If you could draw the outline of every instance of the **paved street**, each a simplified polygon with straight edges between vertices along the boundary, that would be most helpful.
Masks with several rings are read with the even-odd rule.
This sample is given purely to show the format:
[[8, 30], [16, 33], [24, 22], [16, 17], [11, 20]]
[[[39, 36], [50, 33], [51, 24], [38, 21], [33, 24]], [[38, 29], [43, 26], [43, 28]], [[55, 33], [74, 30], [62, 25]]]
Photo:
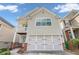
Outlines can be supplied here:
[[49, 52], [45, 51], [34, 51], [26, 52], [22, 54], [19, 54], [17, 53], [18, 49], [15, 49], [11, 51], [11, 55], [72, 55], [74, 54], [64, 51], [47, 51]]

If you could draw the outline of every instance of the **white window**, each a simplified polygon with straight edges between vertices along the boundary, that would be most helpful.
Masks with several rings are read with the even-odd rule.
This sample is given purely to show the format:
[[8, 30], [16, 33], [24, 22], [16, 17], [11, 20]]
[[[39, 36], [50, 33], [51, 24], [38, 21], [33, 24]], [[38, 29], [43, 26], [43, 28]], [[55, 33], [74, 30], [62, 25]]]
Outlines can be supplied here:
[[36, 26], [51, 26], [51, 19], [47, 18], [45, 19], [37, 19], [36, 24]]

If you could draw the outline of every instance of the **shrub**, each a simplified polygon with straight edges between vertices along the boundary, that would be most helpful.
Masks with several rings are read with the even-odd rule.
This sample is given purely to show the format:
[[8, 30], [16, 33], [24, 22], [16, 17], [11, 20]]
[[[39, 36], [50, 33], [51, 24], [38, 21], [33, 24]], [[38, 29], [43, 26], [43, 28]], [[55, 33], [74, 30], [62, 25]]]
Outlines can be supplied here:
[[[65, 41], [65, 48], [68, 49], [73, 49], [71, 47], [75, 48], [79, 48], [79, 39], [77, 37], [76, 39], [72, 39], [68, 41]], [[72, 41], [72, 46], [71, 44]]]
[[65, 48], [68, 49], [69, 49], [69, 42], [67, 41], [65, 41]]
[[6, 48], [2, 48], [1, 50], [0, 48], [0, 55], [10, 55], [10, 50]]
[[73, 44], [74, 48], [78, 47], [79, 43], [79, 39], [72, 39]]

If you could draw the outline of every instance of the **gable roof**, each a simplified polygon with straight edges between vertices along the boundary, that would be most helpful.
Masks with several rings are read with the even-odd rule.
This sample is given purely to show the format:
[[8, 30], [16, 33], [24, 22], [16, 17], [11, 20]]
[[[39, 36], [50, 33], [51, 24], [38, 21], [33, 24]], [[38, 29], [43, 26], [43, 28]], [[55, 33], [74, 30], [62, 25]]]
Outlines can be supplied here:
[[39, 8], [36, 8], [33, 10], [27, 13], [26, 15], [27, 19], [31, 14], [33, 14], [38, 11], [40, 10], [44, 10], [55, 16], [56, 18], [60, 19], [60, 16], [59, 16], [54, 13], [43, 7]]
[[72, 10], [71, 12], [66, 15], [63, 19], [64, 20], [71, 20], [79, 14], [78, 11], [79, 10]]
[[0, 21], [2, 21], [12, 27], [15, 27], [3, 18], [0, 16]]

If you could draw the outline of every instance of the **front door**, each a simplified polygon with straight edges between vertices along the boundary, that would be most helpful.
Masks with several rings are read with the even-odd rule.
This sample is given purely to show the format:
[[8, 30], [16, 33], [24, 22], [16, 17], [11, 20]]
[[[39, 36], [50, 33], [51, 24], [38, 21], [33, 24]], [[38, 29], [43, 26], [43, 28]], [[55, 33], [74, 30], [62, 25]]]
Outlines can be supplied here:
[[21, 43], [25, 43], [26, 37], [26, 35], [20, 35], [19, 38], [19, 42]]

